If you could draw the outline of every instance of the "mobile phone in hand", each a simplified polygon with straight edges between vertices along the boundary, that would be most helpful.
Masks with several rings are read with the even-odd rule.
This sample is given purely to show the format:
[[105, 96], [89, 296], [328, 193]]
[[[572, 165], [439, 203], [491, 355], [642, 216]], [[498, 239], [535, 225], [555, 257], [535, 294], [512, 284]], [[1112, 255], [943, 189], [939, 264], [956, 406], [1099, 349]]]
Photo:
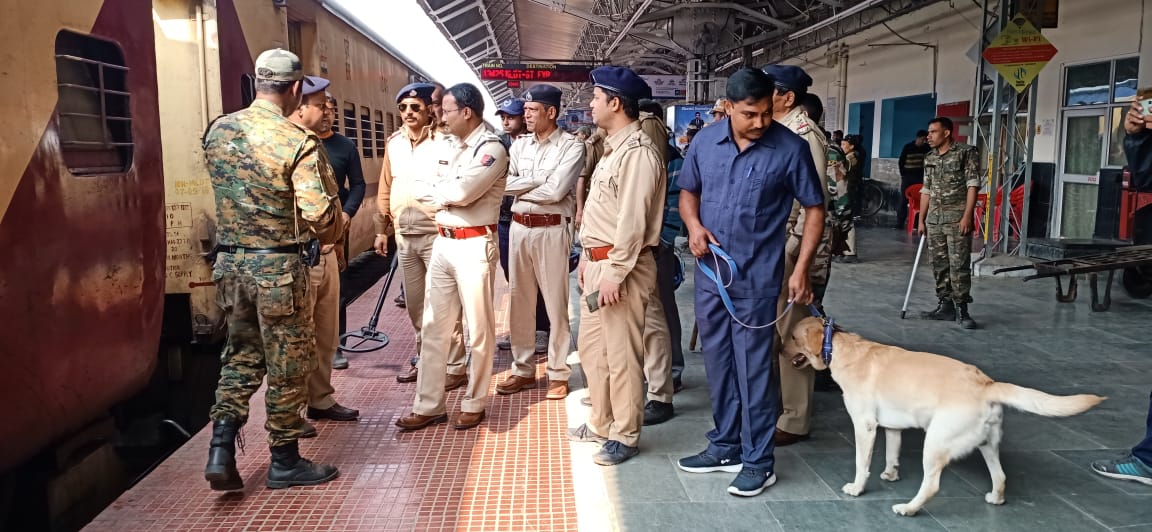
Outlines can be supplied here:
[[1152, 87], [1145, 87], [1137, 90], [1137, 98], [1141, 111], [1144, 116], [1152, 115]]
[[598, 299], [599, 297], [599, 290], [591, 293], [586, 296], [586, 301], [589, 311], [594, 313], [600, 308]]

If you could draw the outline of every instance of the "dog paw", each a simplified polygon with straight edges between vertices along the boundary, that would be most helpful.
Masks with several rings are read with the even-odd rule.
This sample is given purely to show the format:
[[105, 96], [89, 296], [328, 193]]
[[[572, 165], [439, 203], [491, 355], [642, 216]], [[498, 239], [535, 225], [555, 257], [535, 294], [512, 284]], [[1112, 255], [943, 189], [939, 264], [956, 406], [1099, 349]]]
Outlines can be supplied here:
[[891, 468], [893, 469], [886, 470], [880, 474], [880, 478], [887, 481], [893, 482], [899, 480], [899, 474], [897, 468]]
[[1003, 495], [998, 495], [993, 492], [988, 492], [985, 496], [985, 501], [989, 504], [996, 505], [1000, 505], [1004, 504], [1005, 500]]
[[863, 485], [858, 485], [855, 483], [847, 483], [842, 488], [842, 492], [848, 495], [853, 497], [858, 496], [863, 492]]
[[919, 508], [915, 508], [908, 504], [897, 504], [892, 506], [892, 509], [896, 514], [904, 516], [914, 516], [917, 512]]

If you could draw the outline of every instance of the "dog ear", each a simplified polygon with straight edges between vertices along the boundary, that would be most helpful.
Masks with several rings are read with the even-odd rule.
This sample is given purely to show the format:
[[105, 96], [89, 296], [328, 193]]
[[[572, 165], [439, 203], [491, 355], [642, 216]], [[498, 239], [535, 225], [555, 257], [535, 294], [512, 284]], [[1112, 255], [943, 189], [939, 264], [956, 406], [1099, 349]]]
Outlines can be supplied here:
[[805, 325], [804, 337], [806, 346], [811, 354], [815, 354], [820, 352], [823, 341], [823, 330], [818, 319], [814, 318]]

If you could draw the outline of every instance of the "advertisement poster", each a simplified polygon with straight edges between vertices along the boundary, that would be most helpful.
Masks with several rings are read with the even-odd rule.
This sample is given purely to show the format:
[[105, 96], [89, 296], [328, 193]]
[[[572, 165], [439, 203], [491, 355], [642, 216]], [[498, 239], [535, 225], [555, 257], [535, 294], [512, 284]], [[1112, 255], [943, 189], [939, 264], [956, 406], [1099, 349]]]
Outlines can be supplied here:
[[580, 127], [586, 125], [594, 128], [592, 118], [591, 109], [566, 109], [560, 121], [560, 127], [570, 132], [573, 132]]
[[673, 132], [672, 136], [678, 148], [683, 149], [687, 144], [686, 132], [691, 127], [698, 129], [705, 127], [713, 122], [713, 118], [710, 113], [712, 105], [679, 105], [670, 107], [672, 128]]
[[687, 77], [683, 75], [646, 75], [640, 75], [650, 86], [652, 90], [654, 99], [684, 99], [687, 87]]

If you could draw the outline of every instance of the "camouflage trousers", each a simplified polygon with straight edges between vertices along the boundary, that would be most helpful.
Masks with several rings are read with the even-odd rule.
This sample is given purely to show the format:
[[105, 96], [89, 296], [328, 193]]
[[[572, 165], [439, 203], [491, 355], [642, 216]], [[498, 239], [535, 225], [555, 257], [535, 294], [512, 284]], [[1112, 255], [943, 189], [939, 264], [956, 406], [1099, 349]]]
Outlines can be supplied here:
[[212, 274], [217, 288], [217, 303], [224, 311], [227, 322], [227, 337], [221, 356], [223, 366], [216, 392], [216, 402], [209, 412], [212, 420], [232, 419], [244, 423], [248, 419], [250, 397], [258, 390], [267, 374], [266, 400], [268, 443], [273, 447], [291, 443], [301, 435], [303, 423], [300, 412], [306, 404], [306, 377], [316, 366], [314, 354], [315, 338], [308, 296], [309, 272], [296, 255], [220, 254]]
[[946, 223], [926, 223], [929, 255], [933, 270], [937, 298], [941, 300], [950, 300], [956, 303], [969, 303], [973, 301], [970, 295], [971, 281], [971, 262], [972, 234], [961, 234], [958, 223], [950, 222]]

